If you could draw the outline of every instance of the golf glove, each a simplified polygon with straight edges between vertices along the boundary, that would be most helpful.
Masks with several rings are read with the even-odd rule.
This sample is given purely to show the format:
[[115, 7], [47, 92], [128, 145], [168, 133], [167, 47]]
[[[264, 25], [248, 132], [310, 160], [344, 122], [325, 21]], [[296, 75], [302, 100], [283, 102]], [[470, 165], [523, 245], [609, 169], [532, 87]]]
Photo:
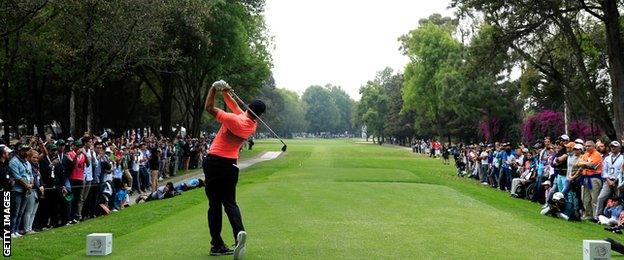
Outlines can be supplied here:
[[227, 84], [228, 83], [222, 80], [220, 80], [215, 82], [212, 85], [215, 89], [221, 91], [226, 89], [230, 89], [231, 91], [231, 87]]

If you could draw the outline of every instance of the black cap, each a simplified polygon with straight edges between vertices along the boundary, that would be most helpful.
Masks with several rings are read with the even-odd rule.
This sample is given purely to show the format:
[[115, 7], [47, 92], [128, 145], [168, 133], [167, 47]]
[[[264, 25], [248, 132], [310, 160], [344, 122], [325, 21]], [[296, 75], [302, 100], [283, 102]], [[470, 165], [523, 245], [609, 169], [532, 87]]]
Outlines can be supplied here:
[[265, 103], [260, 100], [254, 100], [248, 105], [249, 109], [255, 113], [255, 115], [260, 116], [265, 112], [266, 108], [266, 107]]

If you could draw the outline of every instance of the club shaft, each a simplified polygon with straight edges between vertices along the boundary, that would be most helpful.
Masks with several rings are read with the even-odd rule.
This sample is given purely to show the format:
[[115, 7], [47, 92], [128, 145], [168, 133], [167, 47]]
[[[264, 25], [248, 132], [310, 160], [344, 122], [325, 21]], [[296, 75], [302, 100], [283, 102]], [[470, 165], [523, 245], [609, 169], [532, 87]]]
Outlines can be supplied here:
[[235, 97], [239, 103], [241, 103], [247, 111], [251, 112], [268, 130], [283, 144], [286, 145], [282, 139], [266, 124], [263, 120], [250, 109], [249, 108], [245, 102], [243, 102], [241, 98], [235, 93], [231, 90], [229, 92], [231, 96]]

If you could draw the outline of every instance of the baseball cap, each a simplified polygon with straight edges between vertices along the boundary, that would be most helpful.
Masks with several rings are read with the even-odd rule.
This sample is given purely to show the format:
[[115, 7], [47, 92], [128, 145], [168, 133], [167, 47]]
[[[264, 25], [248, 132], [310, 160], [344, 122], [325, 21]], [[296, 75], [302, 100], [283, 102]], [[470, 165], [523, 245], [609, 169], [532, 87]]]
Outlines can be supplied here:
[[584, 144], [584, 141], [583, 140], [579, 138], [580, 139], [577, 139], [576, 138], [575, 143], [580, 144]]
[[568, 135], [564, 134], [565, 135], [561, 135], [559, 138], [562, 140], [569, 141], [570, 139]]
[[563, 193], [559, 192], [557, 192], [553, 194], [553, 200], [557, 200], [556, 201], [564, 199], [564, 197]]
[[83, 145], [82, 141], [81, 140], [77, 140], [73, 142], [74, 146], [82, 147]]
[[252, 111], [258, 116], [260, 116], [265, 112], [266, 108], [266, 107], [265, 103], [260, 100], [255, 100], [251, 102], [248, 107]]
[[31, 147], [30, 146], [26, 144], [23, 144], [19, 146], [19, 150], [21, 151], [22, 150], [29, 150], [33, 148]]
[[65, 145], [65, 141], [61, 139], [57, 141], [56, 144], [58, 146]]
[[112, 151], [110, 147], [107, 147], [105, 151], [105, 153], [112, 153]]
[[0, 150], [2, 150], [7, 153], [11, 153], [14, 151], [7, 146], [5, 145], [0, 145]]
[[46, 149], [51, 151], [53, 150], [57, 150], [58, 146], [52, 143], [51, 144], [47, 144], [45, 147]]
[[612, 141], [610, 144], [610, 146], [616, 147], [620, 147], [621, 146], [619, 142], [617, 141]]
[[576, 143], [573, 148], [574, 149], [583, 150], [583, 148], [584, 148], [582, 144]]

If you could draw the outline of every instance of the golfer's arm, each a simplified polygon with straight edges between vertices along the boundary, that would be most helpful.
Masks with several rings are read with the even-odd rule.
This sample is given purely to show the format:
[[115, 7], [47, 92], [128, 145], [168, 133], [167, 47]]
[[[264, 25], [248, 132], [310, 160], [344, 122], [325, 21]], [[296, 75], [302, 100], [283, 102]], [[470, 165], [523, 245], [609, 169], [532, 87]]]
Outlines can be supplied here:
[[214, 117], [216, 117], [218, 111], [216, 107], [214, 106], [215, 102], [215, 88], [211, 86], [208, 92], [208, 94], [205, 103], [205, 110], [209, 113]]
[[229, 92], [230, 91], [222, 91], [223, 98], [228, 108], [235, 114], [240, 114], [243, 112], [236, 101], [234, 100]]

